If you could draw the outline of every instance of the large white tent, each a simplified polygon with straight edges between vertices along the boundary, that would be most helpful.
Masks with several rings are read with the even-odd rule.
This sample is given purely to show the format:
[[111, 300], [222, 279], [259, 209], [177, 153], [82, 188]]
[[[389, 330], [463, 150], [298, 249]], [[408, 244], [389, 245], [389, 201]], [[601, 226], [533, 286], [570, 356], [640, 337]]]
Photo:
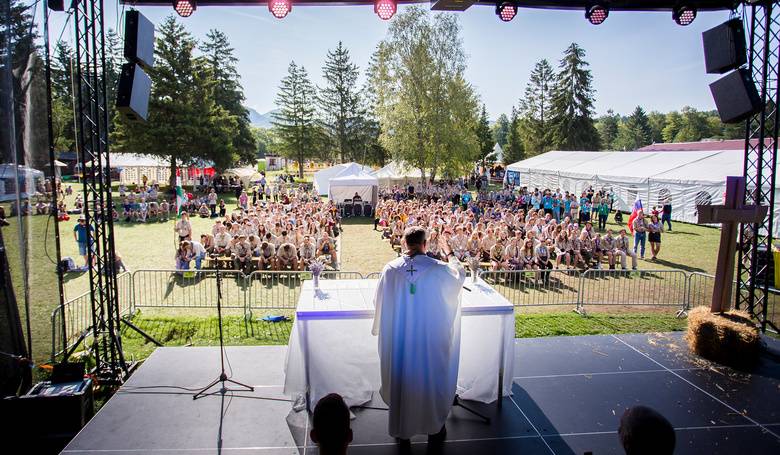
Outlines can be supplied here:
[[375, 208], [377, 200], [378, 179], [365, 170], [359, 167], [348, 167], [342, 171], [339, 175], [330, 179], [328, 196], [331, 201], [342, 202], [347, 199], [352, 199], [356, 193], [360, 196], [363, 201], [369, 201]]
[[348, 163], [338, 164], [316, 172], [313, 177], [313, 186], [319, 195], [329, 195], [329, 184], [330, 180], [345, 171], [350, 169], [354, 172], [362, 170], [367, 173], [371, 173], [371, 168], [352, 162]]
[[[603, 189], [611, 190], [615, 197], [615, 210], [630, 211], [636, 198], [641, 198], [646, 209], [663, 204], [669, 198], [673, 206], [672, 215], [673, 220], [695, 223], [697, 219], [696, 205], [722, 203], [726, 177], [743, 175], [743, 151], [726, 150], [722, 151], [667, 151], [649, 152], [645, 151], [611, 152], [552, 151], [508, 165], [505, 181], [518, 185], [542, 189], [546, 188], [579, 193], [591, 186], [596, 190]], [[774, 213], [774, 234], [780, 233], [780, 212], [775, 206]], [[776, 186], [775, 190], [776, 198], [780, 195]]]
[[402, 185], [410, 183], [417, 184], [423, 180], [422, 173], [419, 169], [415, 169], [400, 162], [392, 161], [380, 169], [371, 173], [378, 179], [379, 187], [389, 187], [397, 184]]

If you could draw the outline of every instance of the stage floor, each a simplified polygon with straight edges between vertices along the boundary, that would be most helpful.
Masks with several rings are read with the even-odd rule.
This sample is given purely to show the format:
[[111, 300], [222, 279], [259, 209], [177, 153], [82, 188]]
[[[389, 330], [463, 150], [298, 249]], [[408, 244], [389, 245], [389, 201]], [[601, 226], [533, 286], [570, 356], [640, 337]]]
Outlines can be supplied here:
[[[495, 404], [469, 403], [493, 417], [492, 425], [485, 424], [456, 407], [447, 421], [448, 434], [443, 453], [448, 454], [618, 454], [622, 453], [616, 432], [621, 414], [626, 408], [638, 404], [650, 405], [667, 417], [677, 430], [677, 454], [780, 454], [780, 364], [777, 357], [766, 356], [757, 371], [745, 375], [689, 355], [680, 333], [606, 336], [560, 337], [516, 340], [516, 367], [512, 398], [505, 398], [500, 412]], [[218, 372], [219, 354], [217, 347], [158, 348], [62, 453], [69, 455], [107, 453], [116, 455], [143, 454], [317, 454], [317, 450], [308, 437], [309, 422], [305, 412], [293, 412], [288, 397], [282, 396], [283, 372], [286, 346], [272, 347], [230, 347], [227, 351], [235, 379], [255, 386], [255, 391], [218, 394], [194, 401], [190, 390], [208, 384]], [[380, 399], [368, 405], [378, 409], [355, 409], [354, 438], [349, 454], [398, 454], [394, 441], [386, 433], [386, 412]], [[424, 436], [413, 440], [413, 454], [427, 453]], [[773, 352], [780, 353], [780, 341], [768, 340]]]

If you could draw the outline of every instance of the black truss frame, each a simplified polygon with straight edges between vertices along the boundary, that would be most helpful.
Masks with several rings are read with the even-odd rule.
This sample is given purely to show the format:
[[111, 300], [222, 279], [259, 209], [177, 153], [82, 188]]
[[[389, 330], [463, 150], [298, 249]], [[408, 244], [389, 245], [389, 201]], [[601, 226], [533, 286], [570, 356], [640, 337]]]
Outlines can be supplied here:
[[780, 70], [780, 7], [776, 0], [772, 0], [744, 6], [743, 19], [749, 39], [748, 68], [756, 83], [764, 108], [746, 121], [746, 131], [744, 165], [744, 174], [746, 182], [745, 204], [769, 205], [768, 215], [761, 223], [741, 224], [738, 249], [739, 253], [735, 307], [746, 310], [756, 319], [763, 332], [769, 328], [779, 331], [773, 317], [776, 310], [772, 309], [772, 318], [769, 314], [770, 298], [769, 284], [773, 281], [770, 264], [772, 252], [774, 203], [778, 142], [778, 113]]
[[119, 301], [116, 276], [113, 219], [108, 138], [108, 124], [105, 42], [103, 0], [78, 0], [73, 11], [76, 59], [77, 143], [83, 178], [84, 213], [88, 227], [87, 236], [89, 246], [87, 252], [92, 318], [92, 351], [96, 364], [93, 374], [103, 383], [121, 382], [128, 372], [121, 345]]

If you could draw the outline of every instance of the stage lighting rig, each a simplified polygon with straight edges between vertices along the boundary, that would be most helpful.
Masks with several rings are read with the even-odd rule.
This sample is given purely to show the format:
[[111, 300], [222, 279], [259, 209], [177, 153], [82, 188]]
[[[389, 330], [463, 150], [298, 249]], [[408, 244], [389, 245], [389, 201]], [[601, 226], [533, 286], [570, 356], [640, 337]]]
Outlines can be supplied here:
[[686, 26], [691, 24], [695, 19], [697, 15], [697, 10], [694, 8], [687, 5], [681, 5], [674, 8], [672, 14], [673, 19], [678, 25], [682, 26]]
[[268, 8], [274, 17], [278, 19], [282, 19], [286, 17], [291, 11], [292, 7], [292, 0], [269, 0], [268, 4]]
[[392, 18], [397, 11], [397, 7], [396, 0], [375, 0], [374, 5], [374, 9], [375, 13], [379, 16], [379, 18], [386, 21]]
[[173, 0], [173, 6], [178, 15], [182, 17], [188, 17], [192, 15], [197, 8], [196, 0]]
[[603, 23], [607, 18], [609, 14], [609, 11], [607, 7], [599, 4], [597, 4], [587, 8], [585, 12], [585, 17], [591, 24], [595, 25], [599, 25]]
[[496, 15], [504, 22], [508, 22], [512, 20], [516, 16], [517, 12], [517, 5], [512, 2], [503, 2], [496, 5]]

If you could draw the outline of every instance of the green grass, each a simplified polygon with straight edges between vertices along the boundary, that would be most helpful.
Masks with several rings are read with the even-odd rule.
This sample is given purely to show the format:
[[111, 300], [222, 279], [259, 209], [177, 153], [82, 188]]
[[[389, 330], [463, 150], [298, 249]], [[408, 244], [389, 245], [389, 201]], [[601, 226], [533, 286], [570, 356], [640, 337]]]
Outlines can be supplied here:
[[548, 313], [516, 314], [515, 334], [517, 338], [556, 336], [596, 335], [630, 333], [682, 331], [687, 327], [687, 320], [676, 318], [674, 314], [632, 313], [613, 314], [609, 313], [592, 313], [585, 317], [573, 312], [564, 313], [560, 312]]

